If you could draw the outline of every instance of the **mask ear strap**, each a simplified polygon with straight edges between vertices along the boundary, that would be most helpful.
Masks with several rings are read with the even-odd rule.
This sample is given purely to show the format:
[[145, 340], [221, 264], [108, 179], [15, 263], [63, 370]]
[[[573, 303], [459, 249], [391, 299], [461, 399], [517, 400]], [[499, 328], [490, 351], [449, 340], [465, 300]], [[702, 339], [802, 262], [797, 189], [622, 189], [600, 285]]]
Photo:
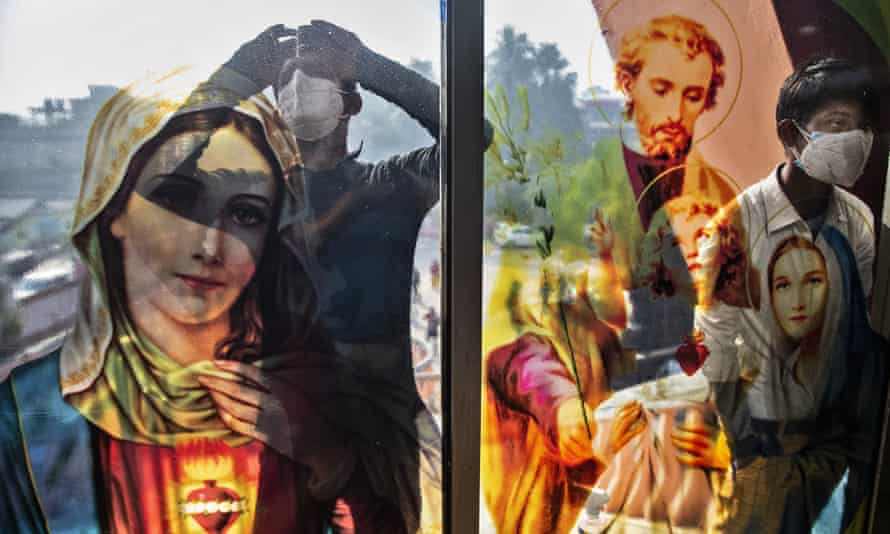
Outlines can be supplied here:
[[792, 122], [795, 126], [799, 133], [805, 137], [808, 141], [810, 139], [812, 134], [802, 127], [802, 125], [801, 127], [797, 121], [792, 119]]
[[[798, 124], [796, 120], [792, 119], [792, 122], [798, 131], [808, 143], [811, 139], [811, 134], [806, 130]], [[788, 147], [797, 160], [800, 160], [801, 154], [794, 146]]]

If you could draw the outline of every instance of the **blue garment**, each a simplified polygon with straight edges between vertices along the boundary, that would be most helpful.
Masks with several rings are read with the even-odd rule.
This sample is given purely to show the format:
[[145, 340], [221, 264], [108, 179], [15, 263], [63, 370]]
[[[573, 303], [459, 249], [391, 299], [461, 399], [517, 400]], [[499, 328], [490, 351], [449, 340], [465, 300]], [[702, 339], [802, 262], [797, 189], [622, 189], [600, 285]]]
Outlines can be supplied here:
[[887, 358], [890, 353], [888, 342], [871, 328], [868, 317], [867, 304], [853, 252], [847, 239], [832, 226], [826, 225], [821, 230], [824, 238], [835, 252], [843, 274], [844, 310], [832, 350], [830, 368], [831, 379], [823, 397], [824, 406], [838, 402], [844, 407], [848, 434], [847, 443], [849, 470], [846, 480], [845, 501], [841, 525], [844, 529], [850, 524], [861, 505], [867, 502], [876, 468], [876, 458], [881, 432], [881, 422], [887, 383]]
[[100, 533], [98, 494], [95, 482], [91, 427], [85, 418], [64, 401], [60, 387], [59, 365], [60, 349], [47, 356], [15, 369], [7, 380], [0, 384], [0, 531], [5, 534], [60, 533]]
[[[851, 524], [862, 506], [866, 504], [871, 491], [876, 465], [876, 455], [879, 442], [884, 394], [887, 381], [887, 342], [872, 330], [868, 320], [867, 305], [854, 254], [846, 237], [830, 224], [821, 228], [822, 235], [836, 256], [841, 269], [843, 304], [840, 320], [830, 351], [829, 370], [830, 378], [821, 402], [823, 414], [831, 414], [832, 425], [843, 425], [843, 430], [836, 439], [841, 440], [847, 467], [842, 478], [834, 488], [821, 487], [815, 480], [810, 487], [801, 488], [787, 495], [781, 532], [802, 532], [802, 518], [816, 517], [811, 526], [811, 533], [844, 532]], [[819, 504], [814, 517], [807, 511]]]

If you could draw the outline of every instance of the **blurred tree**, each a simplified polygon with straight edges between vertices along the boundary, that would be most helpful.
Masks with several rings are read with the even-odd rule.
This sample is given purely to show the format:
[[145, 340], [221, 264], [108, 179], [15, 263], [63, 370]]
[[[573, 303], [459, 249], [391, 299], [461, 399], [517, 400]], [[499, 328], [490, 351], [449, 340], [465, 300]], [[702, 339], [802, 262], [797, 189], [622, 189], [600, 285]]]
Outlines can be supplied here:
[[525, 85], [519, 85], [516, 89], [515, 100], [519, 107], [519, 114], [513, 114], [503, 85], [498, 84], [493, 92], [485, 90], [485, 114], [489, 118], [493, 131], [493, 138], [486, 155], [485, 166], [486, 198], [484, 203], [486, 214], [502, 222], [534, 226], [542, 232], [543, 238], [538, 240], [537, 244], [542, 257], [550, 256], [550, 244], [553, 238], [552, 216], [547, 207], [547, 201], [543, 188], [547, 177], [552, 178], [557, 185], [557, 195], [561, 184], [563, 162], [562, 139], [557, 135], [550, 140], [534, 142], [527, 139], [531, 121], [531, 111]]
[[486, 86], [490, 91], [501, 84], [505, 89], [511, 106], [517, 106], [515, 93], [520, 86], [525, 87], [529, 105], [535, 115], [526, 137], [539, 140], [559, 133], [570, 146], [565, 155], [576, 153], [583, 143], [586, 136], [581, 111], [575, 102], [577, 73], [565, 71], [570, 66], [555, 43], [537, 44], [528, 39], [528, 35], [517, 31], [509, 25], [500, 30], [497, 45], [488, 55], [486, 65]]

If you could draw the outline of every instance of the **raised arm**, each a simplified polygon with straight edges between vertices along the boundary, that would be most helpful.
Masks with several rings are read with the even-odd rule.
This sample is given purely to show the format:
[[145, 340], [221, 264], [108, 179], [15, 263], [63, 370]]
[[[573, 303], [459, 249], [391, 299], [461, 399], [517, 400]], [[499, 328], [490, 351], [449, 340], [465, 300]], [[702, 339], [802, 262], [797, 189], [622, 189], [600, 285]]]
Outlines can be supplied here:
[[363, 87], [402, 109], [421, 124], [434, 139], [438, 140], [440, 123], [439, 86], [413, 70], [374, 51], [363, 45], [358, 51], [356, 80]]
[[749, 274], [747, 253], [745, 225], [737, 204], [733, 204], [712, 222], [698, 242], [699, 259], [701, 272], [698, 303], [695, 309], [695, 328], [698, 340], [705, 348], [708, 356], [701, 370], [710, 382], [712, 399], [723, 422], [734, 456], [742, 461], [761, 455], [773, 446], [762, 443], [753, 429], [747, 395], [751, 370], [741, 368], [740, 351], [751, 350], [745, 343], [742, 327], [744, 320], [742, 310], [747, 306], [757, 306], [756, 302], [747, 302], [752, 294], [756, 297], [759, 289], [749, 282], [757, 277]]

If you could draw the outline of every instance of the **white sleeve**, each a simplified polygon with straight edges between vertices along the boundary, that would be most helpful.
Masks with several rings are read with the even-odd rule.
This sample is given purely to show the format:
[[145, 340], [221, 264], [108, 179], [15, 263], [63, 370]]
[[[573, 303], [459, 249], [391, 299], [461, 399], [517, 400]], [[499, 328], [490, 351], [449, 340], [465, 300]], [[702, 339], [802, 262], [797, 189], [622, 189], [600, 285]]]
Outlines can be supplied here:
[[716, 228], [713, 227], [697, 241], [698, 255], [703, 283], [699, 303], [695, 308], [694, 327], [697, 332], [705, 337], [700, 341], [708, 348], [708, 355], [702, 369], [703, 374], [712, 382], [724, 382], [737, 380], [740, 370], [738, 364], [734, 341], [738, 335], [741, 322], [741, 311], [738, 307], [727, 304], [716, 298], [715, 289], [717, 280], [721, 267], [719, 263], [720, 249], [720, 235]]
[[875, 258], [875, 247], [876, 237], [874, 216], [869, 207], [862, 202], [861, 209], [866, 210], [862, 215], [868, 218], [867, 224], [863, 223], [859, 224], [853, 224], [852, 227], [857, 233], [857, 239], [854, 245], [854, 252], [863, 288], [864, 295], [868, 298], [871, 294], [873, 283], [873, 266]]
[[740, 309], [720, 302], [716, 302], [708, 306], [697, 306], [695, 313], [695, 329], [704, 336], [702, 343], [708, 348], [708, 355], [702, 368], [702, 372], [710, 382], [730, 382], [738, 380], [741, 372], [735, 341], [740, 332], [738, 327], [742, 321]]
[[[721, 232], [713, 225], [698, 242], [698, 255], [703, 280], [702, 295], [695, 310], [695, 330], [703, 337], [700, 342], [708, 349], [708, 355], [702, 367], [702, 372], [709, 382], [709, 396], [716, 407], [728, 436], [733, 454], [747, 458], [757, 454], [760, 449], [758, 439], [751, 429], [751, 415], [745, 381], [742, 377], [750, 371], [750, 358], [740, 358], [742, 351], [750, 351], [745, 343], [737, 344], [737, 340], [746, 338], [744, 308], [722, 301], [717, 294], [716, 284], [721, 268]], [[746, 227], [750, 216], [742, 209], [733, 223], [728, 216], [722, 224], [738, 224], [739, 234], [743, 240], [747, 240]], [[745, 199], [740, 199], [741, 208], [746, 208]], [[745, 259], [748, 265], [754, 260], [750, 257]]]

